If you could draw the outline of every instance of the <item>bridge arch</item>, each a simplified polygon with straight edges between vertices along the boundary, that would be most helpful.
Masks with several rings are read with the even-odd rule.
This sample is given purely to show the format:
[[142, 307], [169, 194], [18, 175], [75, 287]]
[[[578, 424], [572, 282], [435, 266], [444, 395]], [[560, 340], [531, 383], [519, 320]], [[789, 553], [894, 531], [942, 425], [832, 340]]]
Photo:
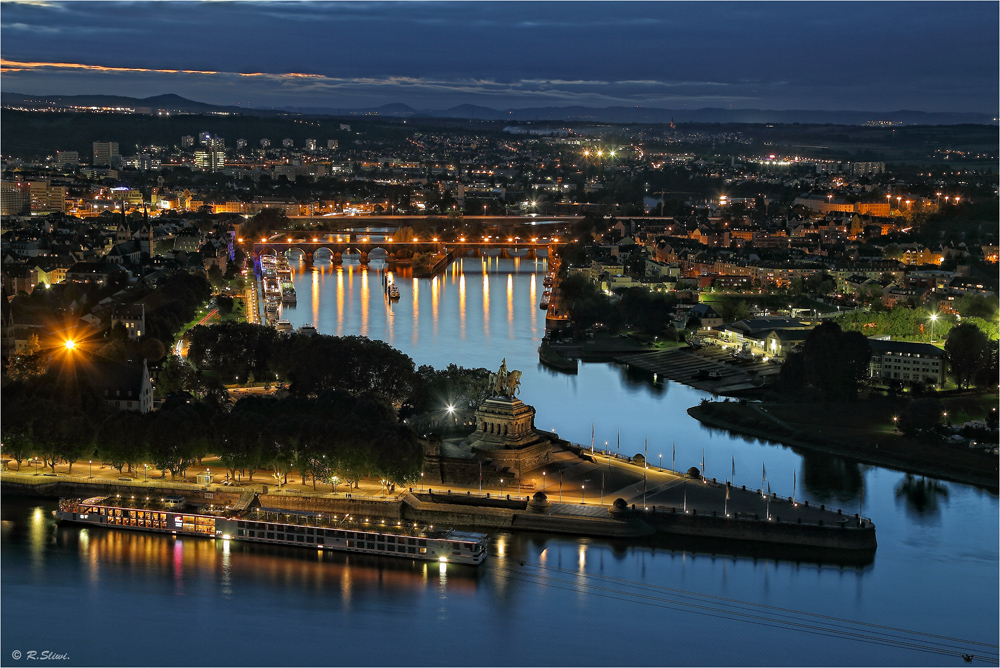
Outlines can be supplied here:
[[328, 261], [332, 262], [334, 260], [336, 251], [329, 247], [325, 246], [321, 246], [313, 252], [314, 261]]

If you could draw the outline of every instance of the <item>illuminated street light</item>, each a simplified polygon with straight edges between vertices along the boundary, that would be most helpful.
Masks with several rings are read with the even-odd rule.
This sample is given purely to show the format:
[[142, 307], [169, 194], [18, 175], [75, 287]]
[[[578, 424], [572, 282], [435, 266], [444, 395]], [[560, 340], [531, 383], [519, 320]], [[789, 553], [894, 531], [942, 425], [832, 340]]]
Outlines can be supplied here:
[[934, 326], [938, 317], [936, 313], [930, 316], [931, 321], [932, 325], [932, 344], [935, 340], [934, 331]]
[[67, 351], [71, 351], [75, 349], [76, 347], [76, 343], [73, 339], [69, 339], [65, 341], [64, 345], [67, 350]]

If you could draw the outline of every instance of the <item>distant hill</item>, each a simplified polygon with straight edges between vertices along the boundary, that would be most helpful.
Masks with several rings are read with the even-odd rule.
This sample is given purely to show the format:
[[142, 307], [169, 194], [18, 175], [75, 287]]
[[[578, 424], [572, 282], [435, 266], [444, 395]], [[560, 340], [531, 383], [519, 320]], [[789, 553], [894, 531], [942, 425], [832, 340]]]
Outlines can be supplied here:
[[288, 114], [342, 116], [366, 116], [465, 119], [483, 121], [505, 121], [528, 122], [538, 121], [604, 123], [782, 123], [863, 125], [868, 122], [888, 121], [894, 124], [917, 125], [997, 124], [989, 114], [954, 112], [930, 112], [907, 110], [876, 112], [849, 110], [774, 110], [705, 108], [694, 110], [628, 106], [598, 108], [581, 106], [553, 107], [536, 107], [500, 110], [472, 104], [465, 104], [439, 110], [419, 109], [400, 103], [358, 108], [328, 107], [285, 107], [278, 109], [259, 109], [214, 105], [190, 100], [172, 93], [146, 98], [98, 95], [87, 96], [31, 95], [3, 92], [0, 96], [2, 105], [44, 109], [78, 106], [96, 106], [148, 108], [154, 113], [159, 109], [174, 113], [203, 114], [232, 114], [267, 117]]
[[7, 106], [23, 106], [29, 108], [45, 109], [79, 107], [106, 107], [149, 108], [154, 114], [158, 109], [170, 113], [208, 114], [213, 113], [268, 115], [276, 113], [272, 110], [250, 110], [238, 107], [216, 105], [190, 100], [175, 94], [166, 94], [145, 98], [136, 98], [124, 96], [102, 95], [75, 95], [71, 96], [55, 95], [28, 95], [11, 92], [2, 92], [0, 96], [0, 104]]

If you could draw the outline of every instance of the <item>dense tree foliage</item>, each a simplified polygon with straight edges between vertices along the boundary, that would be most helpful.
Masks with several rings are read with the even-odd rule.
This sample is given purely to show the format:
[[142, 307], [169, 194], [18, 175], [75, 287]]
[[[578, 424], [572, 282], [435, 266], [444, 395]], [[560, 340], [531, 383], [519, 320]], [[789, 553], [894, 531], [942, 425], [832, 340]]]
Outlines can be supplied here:
[[976, 377], [980, 369], [989, 362], [986, 357], [991, 350], [987, 337], [978, 327], [970, 323], [963, 323], [951, 329], [948, 335], [945, 348], [950, 368], [956, 383], [967, 388]]
[[845, 330], [861, 332], [865, 337], [878, 336], [890, 336], [892, 340], [904, 340], [931, 343], [933, 334], [934, 340], [943, 340], [956, 321], [952, 316], [938, 315], [932, 327], [931, 312], [900, 306], [887, 311], [859, 310], [838, 316], [835, 321]]
[[439, 412], [450, 405], [456, 410], [468, 410], [477, 408], [488, 396], [488, 379], [490, 371], [484, 368], [468, 369], [452, 364], [445, 369], [437, 370], [425, 364], [417, 370], [415, 388], [406, 405], [413, 413]]
[[782, 369], [779, 381], [783, 390], [796, 393], [811, 385], [827, 400], [834, 401], [852, 400], [856, 398], [859, 384], [867, 375], [871, 352], [866, 338], [857, 332], [845, 332], [834, 322], [827, 321], [810, 331], [803, 344], [803, 352], [791, 354]]

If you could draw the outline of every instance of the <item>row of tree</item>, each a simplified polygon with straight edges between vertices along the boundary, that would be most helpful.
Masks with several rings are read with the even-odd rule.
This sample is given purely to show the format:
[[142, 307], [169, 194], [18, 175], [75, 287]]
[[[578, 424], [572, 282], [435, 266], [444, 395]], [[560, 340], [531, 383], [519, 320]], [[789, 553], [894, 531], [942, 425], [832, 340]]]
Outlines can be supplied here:
[[286, 335], [266, 326], [228, 321], [211, 326], [197, 326], [189, 332], [188, 361], [199, 370], [211, 369], [222, 379], [231, 382], [255, 382], [283, 379], [287, 381], [289, 393], [306, 397], [328, 388], [341, 388], [353, 394], [370, 393], [391, 405], [398, 406], [412, 394], [417, 382], [417, 374], [411, 358], [382, 341], [358, 336], [337, 337], [324, 335], [307, 336], [296, 334]]
[[216, 454], [234, 477], [239, 471], [252, 482], [255, 471], [266, 469], [279, 484], [286, 483], [288, 474], [295, 471], [305, 480], [329, 482], [335, 474], [342, 480], [355, 482], [362, 477], [373, 476], [400, 483], [418, 478], [422, 462], [422, 450], [413, 431], [398, 421], [394, 410], [372, 395], [353, 396], [342, 390], [332, 390], [310, 398], [247, 397], [237, 402], [228, 413], [211, 403], [179, 397], [166, 402], [160, 410], [146, 414], [108, 409], [103, 406], [71, 406], [25, 393], [4, 398], [6, 413], [2, 428], [5, 454], [19, 464], [37, 457], [41, 466], [53, 469], [58, 461], [67, 462], [71, 474], [75, 463], [99, 461], [121, 471], [141, 472], [145, 466], [174, 476], [183, 476], [207, 455]]

